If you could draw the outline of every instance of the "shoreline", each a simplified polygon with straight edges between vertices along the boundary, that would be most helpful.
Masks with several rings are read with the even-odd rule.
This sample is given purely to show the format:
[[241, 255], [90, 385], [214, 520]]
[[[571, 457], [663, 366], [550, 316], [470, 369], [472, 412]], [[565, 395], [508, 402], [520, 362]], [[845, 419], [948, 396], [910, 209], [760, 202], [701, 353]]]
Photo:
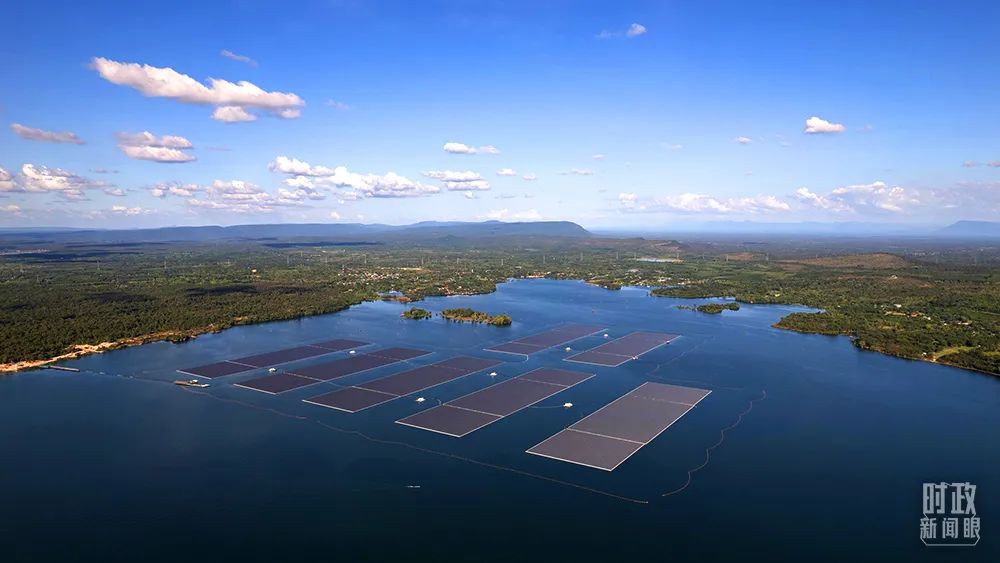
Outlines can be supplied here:
[[[184, 331], [166, 331], [94, 344], [73, 344], [74, 350], [48, 359], [30, 360], [0, 364], [0, 375], [11, 374], [31, 369], [44, 368], [49, 364], [113, 350], [162, 341], [182, 342], [205, 334], [218, 332], [238, 326], [246, 326], [304, 318], [317, 315], [303, 315], [292, 318], [277, 318], [248, 323], [235, 319], [223, 325], [212, 325]], [[932, 359], [904, 356], [855, 346], [850, 334], [836, 334], [804, 331], [780, 326], [781, 318], [771, 328], [802, 334], [811, 334], [835, 337], [844, 336], [852, 339], [852, 344], [858, 350], [911, 361], [924, 362], [1000, 378], [1000, 374], [985, 371], [973, 368], [949, 364]], [[485, 295], [496, 292], [496, 284], [491, 291], [467, 293], [451, 293], [412, 298], [405, 303], [413, 303], [423, 301], [424, 297], [443, 297], [477, 295]], [[575, 278], [571, 281], [578, 281], [610, 291], [618, 291], [624, 287], [637, 287], [649, 289], [645, 286], [623, 286], [616, 288], [610, 288], [586, 279]], [[365, 302], [386, 301], [398, 301], [394, 299], [387, 300], [380, 297], [372, 299], [365, 299], [341, 309], [320, 314], [334, 314]], [[503, 283], [523, 279], [552, 279], [558, 281], [570, 281], [568, 278], [552, 278], [536, 276], [508, 277]], [[779, 306], [796, 306], [822, 310], [808, 305], [785, 303], [744, 303], [748, 305]], [[676, 299], [699, 300], [707, 297], [689, 297], [661, 296]], [[662, 297], [650, 293], [649, 297]], [[742, 302], [734, 298], [737, 303]]]

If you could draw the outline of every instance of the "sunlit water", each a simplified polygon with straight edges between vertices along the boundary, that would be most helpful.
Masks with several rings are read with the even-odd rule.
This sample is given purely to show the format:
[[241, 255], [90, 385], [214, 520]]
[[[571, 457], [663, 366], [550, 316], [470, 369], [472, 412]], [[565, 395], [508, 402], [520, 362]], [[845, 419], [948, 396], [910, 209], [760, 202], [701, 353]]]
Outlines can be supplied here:
[[[798, 334], [769, 328], [779, 317], [801, 308], [755, 305], [713, 316], [675, 308], [696, 302], [651, 297], [640, 287], [611, 292], [578, 282], [531, 280], [506, 283], [491, 295], [428, 299], [420, 305], [435, 311], [458, 305], [511, 314], [516, 322], [509, 328], [400, 319], [402, 304], [367, 303], [337, 314], [233, 329], [180, 344], [158, 343], [70, 361], [80, 374], [45, 370], [0, 377], [0, 536], [4, 560], [292, 560], [617, 560], [640, 557], [645, 561], [719, 560], [828, 561], [900, 559], [938, 561], [996, 560], [1000, 521], [1000, 380], [982, 374], [857, 351], [848, 339]], [[327, 382], [274, 397], [231, 385], [260, 375], [263, 370], [216, 380], [208, 390], [174, 387], [174, 369], [337, 337], [429, 349], [432, 355], [336, 381], [353, 384], [465, 353], [511, 360], [497, 369], [501, 380], [543, 365], [597, 372], [597, 377], [459, 440], [395, 424], [398, 418], [491, 384], [484, 372], [421, 393], [424, 404], [408, 397], [353, 415], [302, 403], [300, 399], [338, 388]], [[714, 393], [612, 474], [529, 455], [523, 451], [646, 380], [704, 387]], [[638, 329], [679, 333], [683, 337], [617, 369], [569, 364], [561, 347], [525, 359], [483, 352], [484, 347], [541, 331], [565, 322], [602, 323], [613, 338]], [[925, 548], [920, 542], [921, 482], [968, 481], [977, 484], [983, 540], [973, 549]], [[577, 350], [605, 341], [599, 334], [570, 344]], [[327, 362], [341, 353], [291, 365]]]

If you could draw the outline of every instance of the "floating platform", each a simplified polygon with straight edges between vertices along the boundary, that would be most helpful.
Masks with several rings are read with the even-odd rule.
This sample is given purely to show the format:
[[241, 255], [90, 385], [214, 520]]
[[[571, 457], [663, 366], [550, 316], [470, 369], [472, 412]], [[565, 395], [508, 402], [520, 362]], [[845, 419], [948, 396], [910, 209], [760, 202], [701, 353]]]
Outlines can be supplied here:
[[710, 394], [708, 390], [657, 383], [646, 382], [565, 429], [527, 450], [531, 454], [611, 472], [634, 454], [653, 440]]

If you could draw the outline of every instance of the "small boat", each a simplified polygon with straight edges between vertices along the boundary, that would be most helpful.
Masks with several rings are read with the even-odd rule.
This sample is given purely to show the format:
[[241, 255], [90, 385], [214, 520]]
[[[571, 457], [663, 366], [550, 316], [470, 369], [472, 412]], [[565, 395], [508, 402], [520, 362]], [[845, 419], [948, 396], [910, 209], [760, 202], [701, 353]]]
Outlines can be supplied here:
[[201, 388], [209, 387], [209, 384], [203, 383], [196, 379], [189, 380], [175, 380], [173, 383], [177, 385]]

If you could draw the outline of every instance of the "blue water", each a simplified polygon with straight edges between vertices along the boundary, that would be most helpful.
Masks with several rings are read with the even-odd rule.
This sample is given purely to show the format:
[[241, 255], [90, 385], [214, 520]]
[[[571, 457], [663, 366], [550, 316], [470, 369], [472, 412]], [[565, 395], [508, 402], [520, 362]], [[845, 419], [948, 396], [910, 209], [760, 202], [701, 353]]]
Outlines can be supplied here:
[[[961, 370], [857, 351], [846, 338], [796, 334], [769, 327], [795, 307], [747, 306], [713, 316], [675, 308], [686, 301], [651, 297], [641, 288], [608, 291], [578, 282], [527, 280], [503, 284], [491, 295], [427, 299], [421, 306], [436, 311], [456, 305], [512, 314], [515, 324], [508, 328], [399, 319], [403, 306], [387, 302], [367, 303], [337, 314], [232, 329], [180, 344], [156, 343], [67, 362], [81, 373], [40, 370], [0, 378], [0, 547], [4, 561], [89, 560], [170, 561], [189, 560], [477, 560], [727, 560], [832, 561], [858, 560], [997, 561], [1000, 529], [1000, 379]], [[596, 370], [597, 377], [459, 440], [394, 424], [400, 417], [491, 384], [488, 374], [478, 374], [423, 392], [425, 404], [406, 398], [353, 415], [302, 403], [300, 399], [338, 388], [328, 382], [275, 397], [231, 386], [261, 371], [224, 378], [203, 391], [173, 386], [174, 369], [336, 337], [360, 338], [381, 345], [406, 345], [435, 351], [432, 355], [336, 381], [339, 385], [364, 381], [462, 353], [510, 359], [498, 369], [501, 380], [541, 366]], [[611, 474], [526, 454], [524, 450], [649, 379], [712, 389], [710, 397]], [[683, 337], [617, 369], [567, 363], [563, 349], [553, 349], [529, 359], [486, 353], [484, 347], [541, 331], [564, 322], [604, 323], [613, 338], [637, 329], [680, 333]], [[976, 501], [984, 538], [976, 548], [927, 548], [919, 540], [921, 482], [969, 481], [978, 485]], [[681, 493], [690, 469], [703, 465], [709, 447], [750, 408]], [[581, 350], [605, 341], [597, 335], [571, 344]], [[291, 365], [309, 365], [345, 355], [337, 354]]]

